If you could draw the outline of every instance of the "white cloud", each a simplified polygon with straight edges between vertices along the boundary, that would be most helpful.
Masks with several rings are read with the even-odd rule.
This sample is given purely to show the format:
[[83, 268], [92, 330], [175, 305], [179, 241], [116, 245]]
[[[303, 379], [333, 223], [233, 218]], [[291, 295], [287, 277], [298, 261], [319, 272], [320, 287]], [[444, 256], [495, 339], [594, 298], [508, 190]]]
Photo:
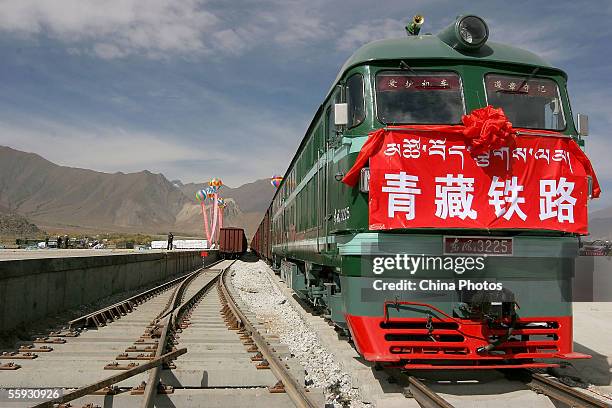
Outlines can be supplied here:
[[110, 59], [119, 58], [125, 56], [126, 52], [122, 50], [118, 47], [116, 45], [103, 43], [99, 43], [94, 45], [93, 50], [95, 54], [104, 59]]
[[236, 30], [232, 29], [227, 29], [216, 32], [212, 35], [215, 40], [215, 48], [225, 53], [235, 55], [239, 55], [247, 46], [247, 38], [243, 38]]
[[27, 123], [13, 123], [6, 121], [0, 121], [0, 145], [5, 145], [21, 150], [37, 153], [58, 164], [110, 172], [121, 171], [139, 171], [145, 169], [153, 169], [161, 163], [182, 160], [209, 159], [213, 157], [224, 157], [218, 152], [200, 152], [183, 145], [176, 143], [176, 138], [171, 135], [165, 135], [134, 131], [116, 127], [96, 127], [78, 128], [44, 120], [34, 120]]
[[491, 31], [490, 36], [491, 40], [507, 44], [528, 50], [551, 62], [556, 62], [573, 59], [585, 52], [578, 41], [568, 41], [568, 37], [574, 36], [575, 32], [567, 29], [575, 23], [572, 14], [566, 18], [544, 19], [536, 23], [531, 19], [516, 18], [501, 20], [497, 18], [488, 18], [487, 22]]
[[305, 10], [288, 10], [288, 14], [281, 15], [283, 22], [281, 29], [274, 37], [275, 41], [282, 45], [291, 47], [298, 46], [331, 37], [333, 31], [330, 23], [325, 21], [319, 16], [315, 15], [311, 15]]
[[345, 51], [351, 51], [371, 41], [402, 36], [404, 32], [405, 21], [387, 18], [365, 22], [355, 25], [347, 29], [337, 41], [336, 44], [337, 49]]
[[574, 115], [579, 112], [588, 114], [590, 123], [590, 134], [586, 139], [585, 146], [585, 150], [595, 170], [599, 181], [602, 186], [602, 194], [598, 200], [593, 200], [590, 204], [591, 211], [612, 206], [612, 195], [609, 190], [612, 189], [612, 162], [610, 159], [610, 153], [612, 150], [612, 139], [609, 138], [609, 129], [612, 128], [612, 112], [610, 108], [608, 91], [604, 88], [595, 89], [589, 88], [583, 84], [579, 88], [581, 92], [576, 92], [575, 96], [572, 100], [572, 106]]
[[186, 182], [194, 181], [199, 182], [205, 177], [215, 174], [236, 185], [284, 171], [289, 161], [288, 152], [293, 152], [303, 131], [302, 124], [282, 127], [277, 126], [275, 120], [267, 115], [249, 113], [239, 109], [231, 109], [221, 115], [224, 123], [233, 118], [232, 126], [212, 129], [193, 139], [181, 134], [156, 133], [115, 126], [84, 123], [69, 125], [54, 120], [30, 119], [20, 116], [13, 118], [0, 118], [0, 145], [8, 146], [18, 150], [36, 153], [56, 164], [113, 173], [118, 171], [129, 172], [149, 170], [155, 173], [162, 173], [170, 179], [178, 178]]
[[[32, 37], [44, 35], [65, 43], [68, 51], [73, 54], [92, 54], [105, 59], [119, 58], [135, 54], [155, 58], [164, 58], [171, 54], [196, 55], [218, 53], [222, 55], [239, 55], [256, 44], [274, 44], [286, 49], [327, 38], [333, 33], [332, 26], [322, 16], [317, 5], [295, 1], [265, 0], [255, 9], [235, 3], [230, 6], [209, 5], [205, 0], [2, 0], [0, 4], [0, 31]], [[236, 20], [236, 13], [240, 13], [240, 20]]]
[[0, 30], [34, 36], [42, 33], [77, 47], [82, 42], [93, 42], [93, 52], [104, 58], [113, 58], [135, 53], [155, 55], [166, 51], [189, 52], [200, 52], [206, 49], [203, 39], [204, 34], [214, 29], [219, 20], [215, 15], [203, 9], [200, 1], [196, 0], [111, 0], [107, 1], [89, 0], [8, 0], [0, 2]]
[[[584, 113], [590, 115], [590, 131], [592, 134], [588, 136], [587, 146], [591, 143], [606, 143], [606, 146], [612, 147], [612, 140], [607, 135], [608, 130], [612, 125], [612, 110], [609, 104], [609, 93], [606, 88], [592, 89], [581, 87], [581, 92], [572, 97], [572, 104], [573, 114]], [[612, 149], [602, 149], [598, 148], [597, 150], [607, 154]], [[612, 161], [606, 160], [609, 165], [610, 170], [609, 174], [612, 175]]]

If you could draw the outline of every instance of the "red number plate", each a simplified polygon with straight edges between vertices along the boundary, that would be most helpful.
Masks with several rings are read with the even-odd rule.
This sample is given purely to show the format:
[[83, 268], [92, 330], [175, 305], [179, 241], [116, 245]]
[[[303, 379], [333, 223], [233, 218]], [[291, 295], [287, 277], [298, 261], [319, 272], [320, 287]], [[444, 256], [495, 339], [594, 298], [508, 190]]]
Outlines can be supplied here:
[[444, 236], [444, 254], [453, 255], [477, 255], [500, 256], [509, 256], [513, 255], [513, 238], [479, 237], [453, 236]]

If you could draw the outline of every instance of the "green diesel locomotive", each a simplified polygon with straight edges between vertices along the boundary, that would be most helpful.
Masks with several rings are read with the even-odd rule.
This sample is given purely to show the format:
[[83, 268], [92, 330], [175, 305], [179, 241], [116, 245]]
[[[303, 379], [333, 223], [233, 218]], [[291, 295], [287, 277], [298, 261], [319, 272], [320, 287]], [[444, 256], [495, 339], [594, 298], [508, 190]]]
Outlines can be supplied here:
[[[582, 191], [565, 166], [569, 164], [574, 175], [578, 151], [564, 149], [570, 143], [582, 146], [588, 120], [583, 114], [573, 118], [566, 85], [567, 74], [527, 50], [488, 41], [489, 29], [483, 18], [464, 14], [437, 35], [419, 33], [424, 18], [417, 16], [407, 28], [407, 37], [372, 42], [358, 49], [345, 63], [310, 124], [252, 242], [251, 249], [273, 265], [290, 287], [353, 337], [356, 348], [365, 359], [408, 368], [506, 368], [551, 366], [550, 359], [589, 358], [572, 350], [572, 281], [580, 236], [585, 231], [566, 227], [585, 214], [587, 194], [593, 194], [593, 177], [581, 175], [588, 191]], [[443, 139], [435, 134], [466, 127], [464, 116], [487, 107], [501, 108], [512, 126], [512, 144], [506, 148], [505, 182], [486, 168], [465, 142], [464, 130]], [[345, 177], [375, 131], [400, 132], [398, 143], [384, 144], [375, 165], [373, 157], [361, 167], [356, 185], [347, 185]], [[419, 156], [434, 180], [419, 184], [403, 171], [385, 172], [394, 148], [402, 161]], [[470, 166], [487, 184], [483, 191], [474, 181], [460, 184], [468, 173], [454, 174], [432, 151], [447, 142], [445, 160], [460, 152], [462, 169]], [[531, 157], [545, 175], [560, 167], [558, 184], [540, 180], [539, 191], [516, 185], [516, 181], [532, 182], [539, 176], [533, 167], [520, 167], [516, 162], [521, 154]], [[483, 218], [488, 205], [492, 222], [477, 224], [476, 209], [460, 212], [457, 206], [475, 206], [482, 196], [486, 197], [477, 215]], [[464, 194], [441, 207], [440, 193]], [[484, 153], [489, 161], [504, 155], [504, 147]], [[509, 198], [495, 200], [496, 182]], [[452, 182], [447, 189], [432, 185], [443, 179]], [[389, 219], [389, 224], [373, 222], [374, 215]], [[418, 217], [432, 206], [427, 219]], [[413, 200], [423, 200], [431, 194], [431, 204]], [[527, 218], [536, 223], [520, 227]], [[562, 209], [561, 194], [568, 200]], [[424, 158], [427, 141], [430, 156]], [[416, 261], [421, 267], [408, 269]], [[528, 142], [534, 147], [519, 147]]]

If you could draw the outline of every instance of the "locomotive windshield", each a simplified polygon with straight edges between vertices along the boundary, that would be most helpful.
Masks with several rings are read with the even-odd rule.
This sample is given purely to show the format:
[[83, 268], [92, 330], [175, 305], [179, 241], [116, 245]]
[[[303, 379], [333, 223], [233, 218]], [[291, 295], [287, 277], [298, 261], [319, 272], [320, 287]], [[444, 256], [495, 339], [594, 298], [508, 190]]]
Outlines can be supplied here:
[[376, 76], [376, 90], [377, 114], [380, 121], [386, 124], [456, 124], [461, 123], [461, 116], [465, 113], [464, 109], [461, 82], [460, 78], [457, 74], [449, 72], [433, 72], [413, 73], [385, 71]]
[[564, 130], [566, 125], [558, 87], [554, 80], [539, 78], [529, 79], [513, 76], [490, 74], [485, 77], [487, 100], [489, 105], [502, 108], [514, 127], [554, 130]]

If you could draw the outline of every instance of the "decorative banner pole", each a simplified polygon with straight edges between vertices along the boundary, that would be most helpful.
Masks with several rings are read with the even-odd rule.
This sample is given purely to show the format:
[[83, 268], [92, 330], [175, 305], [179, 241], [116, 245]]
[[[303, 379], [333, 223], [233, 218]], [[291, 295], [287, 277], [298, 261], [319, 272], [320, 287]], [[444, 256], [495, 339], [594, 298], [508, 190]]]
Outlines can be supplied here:
[[217, 240], [220, 233], [220, 230], [218, 234], [216, 229], [220, 228], [221, 221], [220, 220], [219, 210], [219, 200], [218, 191], [223, 185], [222, 181], [218, 178], [214, 178], [210, 180], [208, 190], [209, 188], [209, 193], [208, 197], [212, 198], [213, 202], [212, 217], [212, 236], [211, 240], [216, 243], [215, 238], [216, 234]]
[[202, 207], [203, 219], [205, 231], [205, 234], [208, 241], [210, 241], [211, 237], [210, 230], [209, 232], [208, 218], [207, 216], [208, 210], [205, 205], [203, 201], [201, 204]]
[[[195, 193], [196, 200], [200, 203], [203, 220], [204, 232], [208, 242], [209, 247], [218, 243], [214, 240], [218, 238], [223, 222], [223, 209], [225, 206], [223, 198], [219, 198], [218, 191], [222, 186], [223, 184], [221, 180], [214, 177], [208, 184], [210, 185], [204, 189], [200, 190]], [[209, 198], [212, 202], [212, 208], [206, 208], [206, 202]]]
[[210, 240], [210, 234], [208, 226], [207, 213], [207, 211], [205, 205], [205, 201], [207, 196], [205, 190], [200, 190], [195, 193], [196, 199], [200, 204], [203, 220], [204, 232], [206, 237], [209, 242]]
[[217, 231], [218, 211], [217, 194], [213, 192], [212, 197], [213, 203], [213, 207], [211, 211], [213, 215], [212, 216], [211, 240], [214, 242], [216, 231]]
[[219, 229], [223, 228], [223, 217], [224, 209], [226, 205], [224, 199], [222, 198], [218, 198], [218, 204], [220, 209], [219, 216]]

